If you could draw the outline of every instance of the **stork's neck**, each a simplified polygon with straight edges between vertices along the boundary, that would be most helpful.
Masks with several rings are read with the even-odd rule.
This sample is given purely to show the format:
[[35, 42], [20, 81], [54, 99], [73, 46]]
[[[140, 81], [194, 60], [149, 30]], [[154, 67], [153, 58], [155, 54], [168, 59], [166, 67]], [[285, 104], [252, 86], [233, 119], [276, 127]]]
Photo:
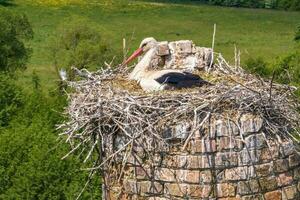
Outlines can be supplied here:
[[146, 71], [151, 68], [151, 62], [154, 57], [155, 57], [156, 53], [156, 47], [154, 47], [147, 51], [146, 53], [143, 57], [135, 67], [131, 73], [130, 72], [129, 79], [133, 80], [137, 80], [139, 81], [143, 76]]

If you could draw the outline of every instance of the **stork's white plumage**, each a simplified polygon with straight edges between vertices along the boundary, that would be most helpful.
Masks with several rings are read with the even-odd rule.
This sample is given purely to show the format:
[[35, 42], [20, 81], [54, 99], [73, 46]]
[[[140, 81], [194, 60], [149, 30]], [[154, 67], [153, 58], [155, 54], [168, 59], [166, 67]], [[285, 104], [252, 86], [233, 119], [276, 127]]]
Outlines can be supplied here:
[[141, 42], [140, 46], [123, 64], [127, 64], [135, 58], [145, 52], [145, 54], [129, 75], [129, 79], [138, 81], [143, 90], [148, 91], [157, 91], [161, 90], [187, 88], [197, 86], [201, 86], [208, 83], [202, 79], [197, 75], [191, 73], [185, 72], [178, 70], [169, 69], [159, 70], [155, 70], [151, 69], [151, 61], [156, 55], [157, 48], [159, 43], [153, 38], [146, 38]]

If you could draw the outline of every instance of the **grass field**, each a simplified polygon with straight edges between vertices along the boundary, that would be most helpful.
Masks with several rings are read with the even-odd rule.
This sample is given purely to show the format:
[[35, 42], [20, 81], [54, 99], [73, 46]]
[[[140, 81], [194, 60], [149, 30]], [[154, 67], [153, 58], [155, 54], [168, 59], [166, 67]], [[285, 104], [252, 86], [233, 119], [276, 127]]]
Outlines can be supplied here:
[[62, 23], [68, 23], [67, 19], [71, 16], [76, 17], [84, 17], [102, 27], [104, 31], [108, 36], [109, 43], [115, 48], [121, 48], [122, 44], [122, 38], [130, 39], [134, 32], [133, 40], [130, 48], [135, 48], [144, 37], [152, 36], [159, 40], [169, 40], [190, 39], [200, 46], [210, 46], [212, 38], [213, 24], [217, 24], [216, 44], [215, 46], [216, 50], [224, 54], [229, 60], [233, 57], [234, 44], [242, 51], [242, 61], [251, 56], [256, 57], [261, 56], [270, 61], [275, 57], [284, 54], [294, 47], [293, 38], [296, 26], [300, 24], [300, 12], [290, 12], [269, 10], [232, 8], [216, 7], [204, 5], [188, 4], [153, 3], [144, 1], [130, 1], [125, 0], [121, 1], [71, 0], [16, 0], [13, 6], [9, 6], [9, 8], [26, 14], [33, 26], [35, 34], [34, 40], [30, 44], [33, 49], [33, 54], [28, 69], [24, 75], [26, 81], [34, 69], [41, 78], [43, 84], [52, 85], [56, 79], [55, 71], [52, 66], [48, 48], [51, 36], [54, 34], [57, 26]]

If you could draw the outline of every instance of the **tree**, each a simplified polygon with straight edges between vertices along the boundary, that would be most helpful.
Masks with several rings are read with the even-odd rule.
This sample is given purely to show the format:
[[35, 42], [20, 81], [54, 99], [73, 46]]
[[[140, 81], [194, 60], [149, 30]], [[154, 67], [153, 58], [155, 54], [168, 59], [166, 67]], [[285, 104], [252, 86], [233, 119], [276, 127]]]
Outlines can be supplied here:
[[14, 71], [17, 69], [24, 69], [29, 58], [30, 57], [31, 49], [25, 46], [24, 42], [33, 38], [33, 31], [30, 25], [26, 16], [22, 14], [18, 14], [16, 13], [0, 7], [0, 71]]

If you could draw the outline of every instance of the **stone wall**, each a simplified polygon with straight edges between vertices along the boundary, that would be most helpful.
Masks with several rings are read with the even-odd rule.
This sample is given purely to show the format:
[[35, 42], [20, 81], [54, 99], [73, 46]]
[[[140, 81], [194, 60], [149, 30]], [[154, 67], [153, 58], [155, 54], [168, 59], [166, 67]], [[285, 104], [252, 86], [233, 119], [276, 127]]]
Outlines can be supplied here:
[[[288, 137], [269, 135], [265, 127], [264, 121], [259, 117], [249, 114], [244, 114], [237, 120], [222, 118], [211, 121], [206, 130], [200, 130], [194, 134], [184, 150], [180, 142], [185, 140], [189, 132], [190, 127], [182, 125], [175, 131], [171, 131], [163, 137], [168, 137], [170, 144], [178, 141], [180, 145], [168, 146], [163, 150], [155, 152], [154, 157], [151, 161], [144, 159], [130, 158], [120, 185], [115, 184], [109, 192], [112, 199], [137, 199], [162, 200], [170, 199], [211, 200], [300, 200], [300, 157], [293, 143]], [[122, 195], [117, 198], [115, 194]]]
[[159, 42], [156, 52], [156, 56], [152, 59], [150, 64], [153, 69], [157, 68], [172, 69], [180, 69], [186, 71], [203, 70], [205, 67], [209, 66], [212, 60], [212, 52], [213, 52], [211, 48], [200, 47], [195, 45], [193, 41], [187, 40], [181, 40], [169, 42], [165, 41]]

